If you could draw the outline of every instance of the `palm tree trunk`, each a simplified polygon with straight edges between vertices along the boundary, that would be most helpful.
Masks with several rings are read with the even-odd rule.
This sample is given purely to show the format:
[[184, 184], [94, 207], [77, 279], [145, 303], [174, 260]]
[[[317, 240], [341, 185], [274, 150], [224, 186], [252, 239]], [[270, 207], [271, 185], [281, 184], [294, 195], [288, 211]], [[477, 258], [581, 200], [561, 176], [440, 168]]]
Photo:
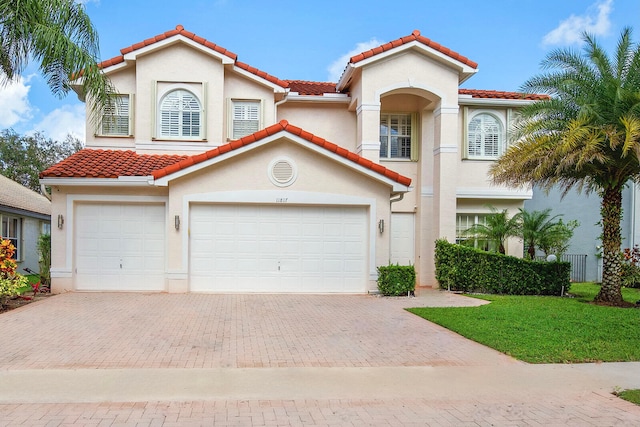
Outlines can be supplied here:
[[620, 255], [621, 247], [621, 232], [622, 204], [622, 193], [621, 189], [616, 187], [607, 189], [603, 193], [601, 205], [602, 233], [603, 255], [603, 270], [602, 285], [600, 291], [595, 298], [595, 302], [614, 305], [622, 305], [623, 301], [621, 293], [621, 259]]

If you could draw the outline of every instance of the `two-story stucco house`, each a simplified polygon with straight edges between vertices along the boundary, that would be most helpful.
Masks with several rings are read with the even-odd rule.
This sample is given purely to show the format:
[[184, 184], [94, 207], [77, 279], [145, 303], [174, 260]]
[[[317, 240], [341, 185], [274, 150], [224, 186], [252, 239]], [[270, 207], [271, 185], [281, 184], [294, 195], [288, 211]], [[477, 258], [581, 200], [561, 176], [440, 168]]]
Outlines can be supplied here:
[[[180, 27], [122, 49], [121, 54], [100, 64], [119, 93], [99, 124], [87, 120], [87, 148], [42, 173], [41, 182], [52, 188], [52, 215], [64, 217], [64, 225], [52, 230], [53, 257], [52, 264], [53, 291], [78, 290], [112, 290], [194, 292], [330, 292], [364, 293], [376, 290], [377, 267], [391, 263], [415, 264], [419, 286], [434, 286], [434, 241], [440, 237], [455, 241], [460, 232], [489, 212], [487, 204], [515, 213], [531, 195], [531, 191], [491, 186], [487, 176], [488, 165], [505, 149], [509, 124], [518, 108], [539, 97], [517, 93], [460, 89], [478, 70], [476, 63], [416, 32], [350, 58], [338, 83], [282, 80], [239, 61], [237, 55]], [[522, 245], [515, 240], [507, 245], [510, 254], [522, 255]]]

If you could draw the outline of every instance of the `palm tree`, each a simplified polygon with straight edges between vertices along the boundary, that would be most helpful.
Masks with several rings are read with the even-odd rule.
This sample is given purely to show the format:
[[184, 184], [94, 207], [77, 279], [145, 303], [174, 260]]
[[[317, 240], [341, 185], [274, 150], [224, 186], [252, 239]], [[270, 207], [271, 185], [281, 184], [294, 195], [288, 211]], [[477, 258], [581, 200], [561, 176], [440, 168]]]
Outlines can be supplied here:
[[68, 93], [71, 81], [79, 77], [85, 94], [92, 100], [93, 112], [101, 111], [108, 104], [109, 94], [112, 88], [107, 77], [101, 72], [97, 62], [99, 55], [98, 35], [87, 14], [83, 5], [73, 0], [0, 0], [0, 84], [5, 84], [15, 79], [23, 73], [29, 60], [33, 59], [40, 64], [40, 69], [53, 93], [60, 97]]
[[513, 217], [509, 219], [507, 210], [498, 211], [494, 206], [488, 206], [492, 213], [487, 215], [483, 223], [475, 224], [463, 232], [466, 236], [470, 236], [476, 239], [480, 238], [496, 245], [500, 254], [505, 254], [505, 242], [508, 237], [516, 236], [519, 227], [517, 218]]
[[542, 211], [527, 211], [521, 208], [518, 214], [513, 218], [517, 218], [520, 228], [519, 232], [522, 239], [528, 255], [531, 260], [535, 259], [536, 248], [545, 240], [547, 236], [558, 223], [554, 221], [559, 215], [551, 217], [551, 209], [546, 209]]
[[523, 108], [513, 133], [514, 142], [506, 152], [490, 169], [494, 183], [521, 186], [535, 184], [547, 190], [557, 185], [565, 192], [575, 187], [578, 191], [597, 192], [601, 197], [601, 209], [603, 260], [603, 277], [601, 289], [594, 301], [601, 303], [617, 305], [623, 304], [621, 292], [621, 264], [620, 260], [621, 238], [622, 190], [630, 180], [640, 183], [640, 48], [631, 41], [632, 30], [628, 27], [622, 31], [614, 57], [610, 58], [592, 36], [585, 34], [583, 53], [562, 49], [551, 52], [543, 63], [543, 67], [547, 72], [532, 78], [523, 85], [523, 91], [550, 94], [549, 99], [538, 101]]

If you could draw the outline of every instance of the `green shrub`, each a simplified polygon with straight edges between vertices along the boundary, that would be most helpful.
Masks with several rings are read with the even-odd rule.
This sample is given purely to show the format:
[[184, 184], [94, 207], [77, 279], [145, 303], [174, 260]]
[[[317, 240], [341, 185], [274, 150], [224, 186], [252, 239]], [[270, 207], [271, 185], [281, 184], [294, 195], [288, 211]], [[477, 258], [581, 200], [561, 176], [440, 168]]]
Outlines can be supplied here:
[[440, 238], [436, 243], [435, 261], [436, 267], [436, 277], [441, 288], [465, 292], [477, 292], [493, 294], [526, 295], [558, 295], [569, 290], [571, 265], [567, 262], [556, 262], [532, 261], [495, 253], [488, 252], [450, 243]]
[[405, 295], [415, 290], [416, 276], [414, 266], [387, 265], [389, 266], [381, 266], [377, 268], [378, 272], [378, 279], [377, 281], [379, 292], [386, 296], [398, 296]]
[[51, 236], [48, 234], [41, 234], [38, 240], [39, 263], [40, 271], [40, 281], [42, 285], [46, 286], [50, 286], [51, 282], [50, 274], [51, 258]]
[[16, 272], [17, 265], [13, 257], [15, 253], [15, 248], [10, 240], [5, 240], [0, 238], [0, 307], [2, 307], [7, 299], [16, 295], [18, 295], [21, 288], [28, 286], [28, 279]]
[[635, 288], [640, 288], [640, 249], [637, 244], [632, 248], [625, 248], [622, 253], [621, 274], [622, 285], [626, 287]]

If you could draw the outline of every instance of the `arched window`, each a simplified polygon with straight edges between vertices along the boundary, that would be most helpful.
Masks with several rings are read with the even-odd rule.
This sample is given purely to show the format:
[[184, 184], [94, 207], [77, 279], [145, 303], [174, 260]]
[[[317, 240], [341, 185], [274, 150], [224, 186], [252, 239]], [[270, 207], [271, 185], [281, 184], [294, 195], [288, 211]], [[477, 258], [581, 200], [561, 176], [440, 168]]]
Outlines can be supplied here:
[[191, 92], [181, 89], [168, 92], [162, 99], [160, 103], [160, 122], [159, 131], [160, 137], [177, 138], [197, 138], [201, 137], [202, 126], [201, 121], [202, 112], [199, 100]]
[[487, 158], [494, 159], [500, 156], [504, 149], [504, 132], [502, 124], [495, 116], [487, 113], [481, 113], [474, 116], [468, 124], [468, 158]]

